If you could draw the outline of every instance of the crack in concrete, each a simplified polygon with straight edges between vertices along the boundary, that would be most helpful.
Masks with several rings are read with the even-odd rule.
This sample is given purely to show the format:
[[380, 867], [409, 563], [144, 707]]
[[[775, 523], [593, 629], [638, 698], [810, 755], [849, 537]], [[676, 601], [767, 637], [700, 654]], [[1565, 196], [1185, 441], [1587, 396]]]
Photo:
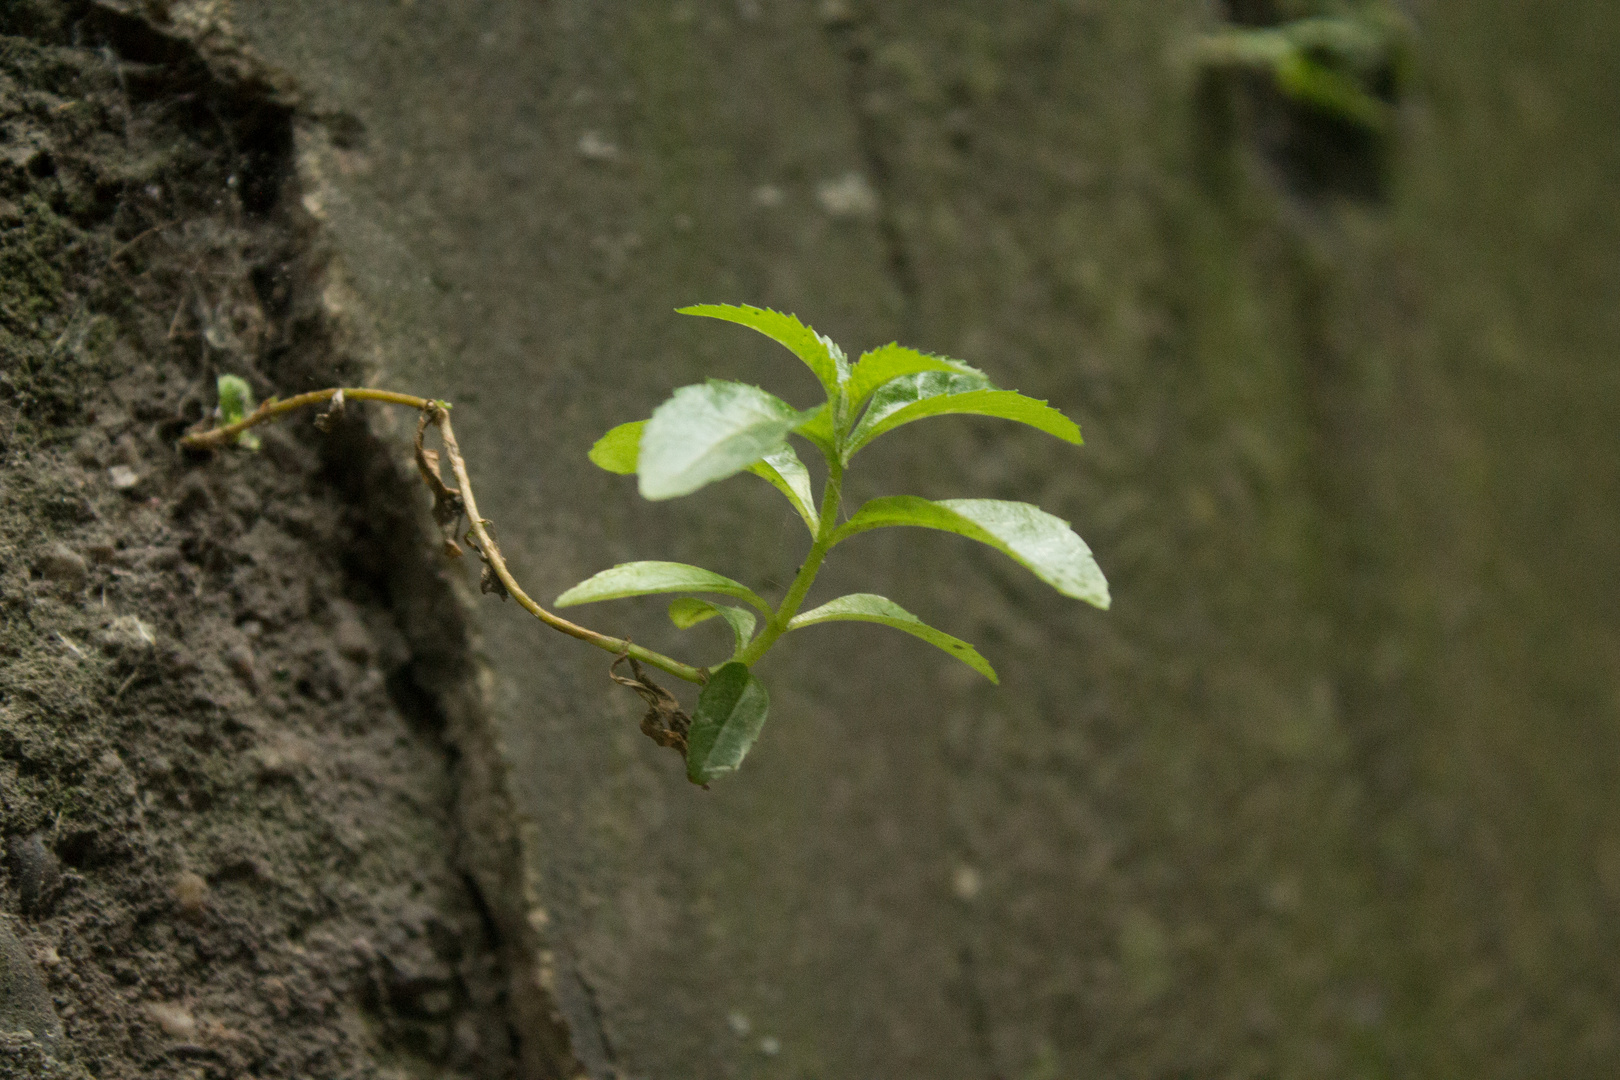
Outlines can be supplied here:
[[1004, 1080], [996, 1068], [994, 1048], [988, 1006], [979, 978], [977, 958], [970, 943], [963, 942], [959, 952], [963, 991], [963, 1004], [973, 1051], [982, 1064], [986, 1080]]
[[619, 1075], [618, 1056], [608, 1031], [606, 1020], [596, 988], [587, 978], [581, 966], [576, 962], [573, 967], [574, 975], [584, 993], [588, 1012], [596, 1039], [603, 1057], [614, 1075]]
[[894, 210], [896, 186], [893, 167], [882, 149], [882, 134], [870, 103], [873, 86], [870, 45], [862, 39], [857, 25], [841, 23], [829, 27], [827, 32], [840, 47], [848, 66], [847, 93], [856, 128], [856, 149], [878, 195], [876, 225], [883, 245], [885, 270], [901, 299], [900, 336], [908, 336], [917, 310], [921, 287], [916, 268]]
[[[895, 210], [896, 184], [893, 166], [883, 150], [883, 135], [870, 99], [874, 89], [871, 43], [863, 39], [861, 26], [853, 21], [828, 25], [827, 32], [839, 46], [848, 65], [847, 93], [856, 128], [856, 147], [879, 196], [876, 224], [884, 247], [885, 270], [901, 299], [900, 337], [912, 336], [921, 296], [921, 282]], [[971, 1046], [986, 1080], [1003, 1080], [996, 1067], [988, 1001], [982, 987], [976, 957], [969, 935], [964, 934], [959, 946], [961, 1005]], [[954, 769], [959, 781], [966, 779], [967, 765]]]

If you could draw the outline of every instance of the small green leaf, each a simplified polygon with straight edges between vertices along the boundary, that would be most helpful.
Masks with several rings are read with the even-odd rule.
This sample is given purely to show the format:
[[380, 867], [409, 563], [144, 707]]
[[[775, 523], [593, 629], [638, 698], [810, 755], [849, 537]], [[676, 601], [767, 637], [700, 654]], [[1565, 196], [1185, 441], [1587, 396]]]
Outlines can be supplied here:
[[655, 561], [640, 561], [617, 565], [597, 574], [564, 592], [554, 603], [559, 608], [594, 602], [652, 594], [676, 592], [711, 593], [731, 596], [748, 602], [769, 615], [773, 609], [750, 589], [734, 580], [698, 567], [682, 563]]
[[864, 353], [854, 366], [848, 388], [849, 406], [851, 410], [858, 409], [868, 396], [885, 383], [898, 377], [932, 371], [939, 371], [978, 377], [984, 381], [982, 385], [987, 388], [990, 384], [982, 372], [962, 362], [950, 358], [932, 355], [892, 343]]
[[717, 606], [705, 601], [689, 597], [682, 597], [670, 602], [668, 609], [669, 618], [677, 628], [687, 629], [719, 614]]
[[745, 665], [734, 661], [722, 666], [710, 676], [700, 695], [688, 736], [687, 765], [689, 781], [702, 785], [736, 770], [758, 737], [767, 716], [769, 700], [764, 687]]
[[1406, 67], [1408, 29], [1402, 17], [1392, 11], [1360, 11], [1352, 15], [1330, 15], [1302, 18], [1270, 27], [1233, 29], [1199, 38], [1192, 52], [1196, 60], [1205, 67], [1270, 71], [1278, 89], [1289, 97], [1376, 133], [1388, 128], [1394, 109], [1381, 95], [1380, 84], [1393, 75], [1398, 87]]
[[765, 479], [785, 495], [806, 524], [813, 537], [818, 532], [819, 520], [808, 472], [792, 448], [785, 444], [748, 468], [750, 472]]
[[1320, 62], [1302, 51], [1294, 51], [1281, 58], [1275, 65], [1274, 73], [1278, 89], [1290, 97], [1374, 132], [1382, 131], [1388, 126], [1391, 110], [1390, 106], [1365, 90], [1355, 79]]
[[255, 409], [254, 395], [250, 385], [244, 378], [228, 374], [222, 374], [217, 377], [217, 389], [221, 424], [226, 425], [239, 422]]
[[716, 605], [704, 600], [683, 596], [671, 602], [668, 609], [669, 618], [679, 629], [686, 629], [719, 615], [733, 631], [738, 651], [751, 639], [756, 623], [756, 615], [745, 609], [727, 605]]
[[892, 526], [925, 527], [956, 533], [997, 548], [1036, 574], [1060, 593], [1105, 609], [1111, 604], [1107, 583], [1088, 546], [1066, 522], [1027, 503], [996, 500], [952, 500], [932, 501], [914, 496], [891, 496], [870, 500], [834, 534], [834, 545], [854, 534], [876, 528]]
[[849, 376], [849, 365], [841, 349], [829, 339], [802, 323], [793, 315], [746, 305], [699, 304], [677, 309], [680, 314], [715, 318], [749, 327], [785, 346], [811, 368], [832, 401]]
[[1000, 682], [993, 668], [970, 644], [925, 624], [900, 606], [880, 595], [860, 593], [844, 596], [794, 618], [788, 623], [787, 630], [792, 631], [820, 623], [834, 621], [861, 621], [877, 623], [911, 634], [945, 651], [995, 683]]
[[589, 452], [589, 460], [601, 468], [615, 474], [626, 475], [636, 473], [641, 435], [648, 421], [635, 421], [618, 425], [611, 429], [594, 444]]
[[1282, 24], [1274, 29], [1285, 36], [1293, 50], [1303, 53], [1312, 53], [1333, 64], [1364, 75], [1372, 75], [1388, 64], [1392, 55], [1402, 48], [1404, 20], [1392, 11], [1377, 15], [1368, 12], [1350, 16], [1322, 16], [1302, 18]]
[[825, 406], [820, 406], [805, 414], [807, 418], [794, 428], [794, 433], [809, 440], [830, 460], [836, 455], [833, 411]]
[[1082, 442], [1079, 428], [1068, 417], [1046, 404], [1013, 391], [997, 390], [984, 385], [981, 377], [935, 372], [926, 372], [894, 379], [880, 388], [873, 396], [871, 404], [852, 434], [845, 450], [846, 459], [874, 439], [901, 425], [927, 417], [951, 414], [983, 415], [1020, 422], [1075, 444]]
[[[222, 374], [217, 377], [217, 390], [219, 402], [219, 417], [222, 427], [241, 421], [256, 409], [255, 398], [250, 385], [245, 379], [234, 375]], [[236, 436], [235, 444], [246, 449], [256, 451], [263, 445], [257, 434], [250, 431], [243, 431]]]
[[711, 379], [708, 383], [682, 387], [654, 411], [641, 435], [637, 467], [641, 496], [653, 501], [685, 495], [742, 471], [783, 445], [790, 431], [810, 417], [771, 394], [748, 384]]

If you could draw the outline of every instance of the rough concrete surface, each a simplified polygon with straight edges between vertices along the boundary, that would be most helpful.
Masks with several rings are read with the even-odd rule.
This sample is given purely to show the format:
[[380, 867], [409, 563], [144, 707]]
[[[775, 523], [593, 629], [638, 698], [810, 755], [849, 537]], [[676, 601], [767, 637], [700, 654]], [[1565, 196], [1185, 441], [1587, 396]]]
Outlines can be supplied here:
[[[482, 612], [485, 641], [547, 901], [560, 996], [592, 1071], [633, 1076], [1600, 1075], [1614, 1050], [1613, 965], [1616, 610], [1601, 575], [1615, 554], [1613, 201], [1617, 186], [1606, 6], [1418, 4], [1418, 78], [1402, 109], [1390, 184], [1381, 203], [1297, 193], [1237, 131], [1203, 163], [1199, 103], [1177, 49], [1218, 17], [1203, 3], [350, 3], [238, 3], [249, 40], [365, 131], [358, 148], [304, 143], [327, 216], [379, 326], [390, 380], [451, 397], [510, 555], [541, 596], [626, 557], [691, 559], [749, 581], [779, 582], [794, 558], [791, 526], [765, 493], [736, 483], [655, 509], [581, 461], [590, 439], [704, 373], [804, 387], [790, 360], [721, 327], [682, 325], [668, 309], [695, 299], [787, 307], [856, 348], [896, 338], [963, 357], [1079, 418], [1089, 445], [1060, 455], [1032, 437], [965, 422], [892, 440], [871, 490], [1032, 498], [1075, 523], [1097, 549], [1120, 600], [1106, 617], [1047, 596], [1011, 567], [940, 537], [875, 538], [836, 562], [828, 587], [882, 590], [984, 647], [1005, 678], [991, 691], [877, 629], [810, 641], [771, 667], [778, 703], [767, 735], [738, 781], [706, 795], [688, 790], [603, 684], [600, 658], [545, 640], [510, 611]], [[601, 616], [650, 642], [668, 641], [651, 604]]]
[[[1300, 187], [1274, 154], [1279, 130], [1254, 86], [1212, 103], [1180, 58], [1222, 14], [1201, 0], [520, 2], [239, 0], [219, 13], [308, 96], [296, 138], [302, 207], [331, 238], [385, 385], [451, 399], [482, 503], [519, 578], [544, 600], [600, 568], [635, 557], [693, 561], [767, 589], [784, 585], [800, 553], [794, 519], [765, 487], [741, 479], [656, 507], [584, 461], [592, 439], [705, 374], [749, 380], [808, 404], [808, 376], [768, 342], [669, 313], [694, 300], [753, 302], [795, 311], [854, 350], [894, 339], [961, 357], [1077, 418], [1088, 438], [1078, 451], [975, 420], [919, 425], [875, 451], [853, 493], [1026, 498], [1075, 523], [1109, 573], [1117, 603], [1106, 615], [1047, 594], [1016, 567], [946, 536], [869, 536], [840, 549], [819, 592], [878, 591], [981, 647], [1003, 678], [991, 689], [908, 638], [872, 627], [810, 636], [764, 666], [775, 704], [767, 733], [736, 779], [701, 793], [636, 729], [637, 701], [606, 680], [606, 659], [487, 599], [475, 611], [493, 708], [522, 813], [531, 943], [580, 1065], [594, 1077], [1601, 1077], [1620, 1050], [1620, 803], [1620, 612], [1610, 570], [1620, 552], [1620, 458], [1616, 458], [1620, 159], [1612, 78], [1620, 19], [1607, 4], [1412, 2], [1417, 73], [1401, 102], [1385, 182], [1353, 196]], [[593, 608], [589, 621], [657, 648], [680, 646], [656, 602]]]

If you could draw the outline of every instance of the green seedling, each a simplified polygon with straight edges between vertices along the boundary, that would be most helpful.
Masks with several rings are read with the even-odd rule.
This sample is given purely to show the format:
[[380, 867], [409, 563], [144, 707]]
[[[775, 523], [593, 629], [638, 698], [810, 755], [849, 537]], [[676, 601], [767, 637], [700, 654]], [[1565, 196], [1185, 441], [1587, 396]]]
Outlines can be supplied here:
[[[590, 460], [612, 474], [635, 475], [641, 496], [655, 501], [679, 497], [745, 472], [762, 478], [785, 497], [808, 531], [809, 549], [784, 596], [774, 605], [739, 581], [700, 567], [658, 560], [620, 564], [590, 577], [557, 597], [557, 608], [638, 596], [675, 594], [668, 616], [682, 630], [718, 617], [729, 629], [734, 644], [728, 660], [711, 666], [696, 666], [570, 622], [536, 603], [513, 578], [478, 508], [444, 402], [373, 388], [322, 389], [254, 409], [246, 383], [229, 375], [220, 379], [220, 427], [187, 435], [181, 445], [201, 450], [242, 442], [247, 429], [313, 405], [330, 405], [318, 426], [326, 427], [348, 401], [379, 401], [419, 410], [416, 464], [434, 499], [434, 517], [446, 531], [446, 553], [461, 556], [458, 531], [484, 564], [483, 591], [514, 599], [543, 623], [617, 655], [609, 675], [641, 696], [649, 706], [641, 730], [685, 755], [688, 779], [702, 785], [736, 770], [761, 733], [770, 699], [752, 668], [787, 635], [826, 623], [859, 620], [913, 634], [996, 682], [996, 671], [972, 645], [925, 623], [885, 596], [857, 592], [802, 610], [829, 550], [870, 530], [914, 526], [962, 535], [1002, 552], [1064, 595], [1106, 609], [1109, 588], [1088, 547], [1066, 522], [1027, 503], [979, 499], [932, 500], [906, 495], [874, 498], [844, 517], [843, 482], [857, 455], [874, 440], [913, 421], [947, 415], [976, 415], [1016, 421], [1078, 446], [1082, 436], [1074, 422], [1044, 402], [994, 387], [984, 373], [959, 361], [891, 344], [869, 351], [852, 364], [838, 346], [792, 316], [749, 306], [697, 305], [679, 311], [746, 325], [785, 346], [809, 367], [822, 388], [824, 401], [802, 409], [753, 385], [716, 379], [678, 389], [648, 417], [609, 430], [589, 451]], [[645, 675], [644, 664], [702, 686], [693, 715]], [[826, 465], [820, 496], [791, 439], [817, 450]], [[456, 488], [444, 481], [439, 452], [425, 447], [428, 429], [437, 428]], [[627, 661], [632, 675], [617, 673]]]
[[[250, 384], [239, 376], [224, 374], [218, 377], [217, 384], [219, 420], [222, 426], [235, 424], [243, 420], [255, 411], [255, 398]], [[253, 452], [261, 448], [260, 438], [254, 432], [243, 430], [236, 438], [236, 444]]]
[[1388, 129], [1394, 113], [1388, 96], [1405, 81], [1409, 34], [1405, 20], [1380, 2], [1354, 5], [1312, 5], [1322, 10], [1270, 26], [1230, 28], [1198, 38], [1193, 51], [1195, 61], [1206, 70], [1249, 70], [1267, 74], [1281, 95], [1369, 132], [1381, 133]]
[[[995, 683], [995, 670], [973, 646], [922, 621], [886, 597], [863, 592], [840, 597], [807, 611], [800, 611], [830, 549], [870, 529], [906, 526], [942, 530], [977, 540], [1006, 554], [1064, 595], [1107, 608], [1108, 586], [1089, 549], [1067, 523], [1026, 503], [974, 499], [934, 501], [910, 495], [871, 499], [841, 523], [843, 482], [858, 453], [881, 436], [915, 420], [948, 415], [981, 415], [1020, 422], [1075, 445], [1082, 441], [1078, 426], [1042, 401], [994, 387], [984, 373], [959, 361], [891, 344], [872, 350], [851, 364], [838, 346], [792, 316], [748, 306], [697, 305], [679, 312], [729, 321], [754, 329], [785, 346], [809, 367], [824, 391], [825, 401], [805, 410], [750, 384], [718, 380], [680, 388], [647, 419], [620, 425], [603, 436], [590, 451], [591, 461], [610, 472], [636, 476], [641, 496], [654, 500], [678, 497], [746, 471], [762, 478], [786, 498], [809, 532], [809, 549], [785, 596], [774, 606], [741, 583], [698, 567], [668, 562], [632, 562], [603, 571], [559, 595], [556, 607], [659, 593], [699, 594], [743, 602], [744, 607], [686, 595], [670, 604], [669, 618], [682, 629], [718, 616], [731, 628], [735, 647], [729, 660], [711, 669], [688, 734], [688, 778], [701, 784], [736, 768], [761, 730], [769, 699], [751, 668], [787, 634], [834, 621], [872, 622], [906, 632], [944, 651]], [[814, 497], [810, 473], [789, 441], [794, 436], [819, 452], [827, 468], [819, 500]]]

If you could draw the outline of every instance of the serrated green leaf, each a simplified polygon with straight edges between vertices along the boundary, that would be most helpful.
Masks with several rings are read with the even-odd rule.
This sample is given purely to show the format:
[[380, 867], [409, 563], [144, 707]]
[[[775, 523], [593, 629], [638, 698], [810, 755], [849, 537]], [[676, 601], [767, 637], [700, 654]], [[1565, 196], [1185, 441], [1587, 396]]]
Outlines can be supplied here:
[[647, 421], [642, 420], [620, 424], [611, 429], [594, 444], [588, 454], [589, 460], [601, 468], [612, 473], [623, 475], [634, 474], [637, 470], [640, 440]]
[[745, 665], [734, 661], [722, 666], [710, 676], [701, 693], [688, 734], [687, 763], [688, 777], [691, 782], [702, 785], [736, 770], [758, 737], [767, 716], [769, 701], [765, 688]]
[[736, 640], [736, 646], [739, 651], [751, 639], [757, 620], [753, 613], [745, 609], [729, 605], [717, 605], [703, 600], [690, 597], [682, 597], [671, 602], [668, 608], [669, 617], [674, 625], [681, 629], [686, 629], [719, 615], [730, 627]]
[[[219, 407], [219, 417], [222, 427], [241, 421], [255, 410], [255, 397], [249, 383], [244, 379], [235, 375], [223, 374], [216, 379]], [[235, 444], [249, 450], [258, 450], [262, 446], [258, 435], [251, 431], [242, 431], [235, 437]]]
[[913, 635], [948, 653], [995, 683], [1000, 682], [993, 668], [972, 645], [930, 626], [887, 598], [874, 594], [859, 593], [844, 596], [795, 617], [788, 623], [787, 630], [791, 631], [829, 621], [861, 621], [881, 624]]
[[1082, 442], [1079, 427], [1062, 413], [1043, 402], [1012, 391], [997, 390], [982, 384], [974, 385], [975, 377], [941, 372], [927, 372], [896, 378], [874, 392], [870, 406], [851, 435], [845, 450], [846, 459], [878, 437], [904, 424], [927, 417], [952, 414], [983, 415], [1022, 423], [1075, 444]]
[[849, 366], [841, 349], [829, 339], [819, 334], [792, 315], [746, 305], [701, 304], [676, 309], [682, 314], [714, 318], [746, 326], [778, 342], [794, 353], [813, 371], [832, 401], [849, 376]]
[[750, 589], [734, 580], [690, 564], [658, 561], [640, 561], [616, 565], [572, 587], [556, 599], [555, 606], [560, 608], [586, 603], [644, 595], [675, 592], [713, 593], [741, 599], [757, 607], [768, 615], [772, 613], [771, 607]]
[[747, 384], [712, 379], [706, 383], [682, 387], [654, 411], [641, 436], [637, 466], [640, 494], [651, 501], [678, 497], [747, 469], [750, 465], [782, 446], [791, 431], [810, 417], [763, 390]]
[[952, 500], [932, 501], [914, 496], [892, 496], [870, 500], [834, 534], [834, 544], [860, 532], [887, 526], [909, 526], [930, 528], [956, 533], [999, 549], [1061, 593], [1105, 609], [1111, 604], [1107, 583], [1088, 546], [1066, 522], [1027, 503], [996, 500]]
[[814, 536], [819, 529], [819, 519], [808, 471], [791, 447], [786, 444], [749, 467], [748, 471], [765, 479], [786, 496]]
[[990, 384], [982, 372], [962, 362], [950, 358], [928, 354], [891, 343], [864, 353], [854, 365], [847, 391], [850, 410], [858, 409], [868, 396], [884, 384], [898, 377], [932, 371], [938, 371], [977, 377], [983, 380], [982, 386], [988, 388]]

